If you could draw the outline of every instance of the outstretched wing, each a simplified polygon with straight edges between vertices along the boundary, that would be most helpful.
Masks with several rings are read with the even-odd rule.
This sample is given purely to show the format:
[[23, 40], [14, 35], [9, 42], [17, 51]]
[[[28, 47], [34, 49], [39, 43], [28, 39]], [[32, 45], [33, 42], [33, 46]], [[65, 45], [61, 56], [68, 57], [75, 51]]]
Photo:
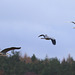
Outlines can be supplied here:
[[9, 47], [11, 48], [7, 48], [1, 51], [1, 52], [5, 53], [11, 50], [20, 49], [22, 48], [20, 47]]
[[56, 45], [56, 40], [55, 39], [51, 39], [53, 45]]
[[43, 36], [44, 38], [45, 36], [46, 35], [42, 34], [37, 37], [39, 37]]

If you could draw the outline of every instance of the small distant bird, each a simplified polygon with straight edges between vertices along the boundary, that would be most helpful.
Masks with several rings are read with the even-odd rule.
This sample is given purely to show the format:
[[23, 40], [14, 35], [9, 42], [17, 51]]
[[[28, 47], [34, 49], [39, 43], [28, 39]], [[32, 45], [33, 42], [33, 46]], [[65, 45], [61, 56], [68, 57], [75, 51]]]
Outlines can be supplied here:
[[71, 23], [75, 24], [75, 21], [71, 21], [67, 23]]
[[[74, 20], [73, 22], [72, 20], [71, 23], [75, 24]], [[72, 28], [75, 29], [75, 27]]]
[[20, 49], [22, 48], [20, 47], [9, 47], [11, 48], [7, 48], [3, 49], [0, 53], [0, 56], [6, 56], [6, 53], [11, 50]]
[[73, 20], [71, 23], [75, 24], [75, 22]]
[[43, 34], [42, 34], [37, 37], [40, 37], [42, 36], [45, 37], [40, 39], [51, 40], [53, 45], [56, 45], [56, 40], [55, 39]]

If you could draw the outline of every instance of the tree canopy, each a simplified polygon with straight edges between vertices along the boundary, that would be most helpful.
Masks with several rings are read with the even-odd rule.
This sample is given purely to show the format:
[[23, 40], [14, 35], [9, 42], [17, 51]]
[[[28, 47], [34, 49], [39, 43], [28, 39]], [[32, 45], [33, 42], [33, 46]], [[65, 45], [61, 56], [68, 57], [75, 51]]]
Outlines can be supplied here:
[[48, 58], [46, 57], [45, 59], [41, 60], [37, 58], [35, 54], [34, 53], [32, 57], [30, 57], [26, 55], [24, 57], [20, 56], [20, 53], [19, 52], [15, 52], [14, 54], [13, 52], [13, 55], [8, 57], [0, 56], [0, 75], [30, 75], [28, 74], [33, 75], [75, 75], [75, 62], [71, 56], [70, 57], [70, 53], [67, 59], [63, 58], [63, 59], [61, 62], [57, 59], [59, 58], [54, 57], [56, 58]]

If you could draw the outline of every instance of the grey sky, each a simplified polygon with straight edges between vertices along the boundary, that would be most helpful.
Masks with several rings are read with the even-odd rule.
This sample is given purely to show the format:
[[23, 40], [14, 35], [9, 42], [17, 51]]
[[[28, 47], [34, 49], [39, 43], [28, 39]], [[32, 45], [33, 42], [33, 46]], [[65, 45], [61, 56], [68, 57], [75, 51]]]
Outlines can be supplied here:
[[[64, 58], [62, 57], [67, 57], [69, 53], [70, 53], [73, 58], [75, 59], [74, 53], [75, 51], [75, 41], [74, 43], [75, 35], [75, 30], [71, 28], [75, 26], [74, 25], [70, 23], [67, 22], [72, 21], [74, 21], [75, 19], [75, 4], [75, 0], [61, 0], [63, 1], [57, 0], [0, 0], [0, 48], [3, 49], [7, 47], [16, 46], [20, 46], [22, 47], [21, 51], [22, 55], [26, 53], [29, 55], [27, 56], [32, 56], [34, 54], [39, 58], [45, 58], [46, 54], [51, 58], [52, 57], [58, 57], [60, 59]], [[50, 36], [55, 38], [57, 42], [57, 45], [55, 46], [54, 47], [50, 41], [42, 40], [38, 38], [38, 34], [39, 35], [43, 33], [44, 34], [48, 34]]]

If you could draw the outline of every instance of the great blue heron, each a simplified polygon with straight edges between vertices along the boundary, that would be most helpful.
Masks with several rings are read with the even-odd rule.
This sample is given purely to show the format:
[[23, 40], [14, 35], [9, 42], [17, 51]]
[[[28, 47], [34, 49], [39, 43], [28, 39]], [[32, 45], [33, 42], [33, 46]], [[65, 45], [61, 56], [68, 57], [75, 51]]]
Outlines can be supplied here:
[[11, 48], [7, 48], [3, 49], [0, 53], [0, 56], [6, 56], [7, 54], [6, 53], [11, 50], [20, 49], [22, 48], [20, 47], [9, 47]]
[[42, 36], [45, 37], [40, 39], [51, 40], [53, 45], [56, 45], [56, 40], [55, 39], [43, 34], [42, 34], [37, 37], [40, 37]]

